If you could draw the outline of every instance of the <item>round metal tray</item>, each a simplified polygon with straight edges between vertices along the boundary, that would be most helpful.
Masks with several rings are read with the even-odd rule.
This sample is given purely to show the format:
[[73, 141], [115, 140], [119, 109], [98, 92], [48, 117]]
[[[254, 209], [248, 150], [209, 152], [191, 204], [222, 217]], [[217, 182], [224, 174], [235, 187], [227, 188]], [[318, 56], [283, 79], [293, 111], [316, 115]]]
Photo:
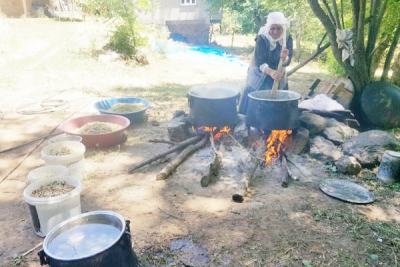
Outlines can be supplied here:
[[359, 204], [366, 204], [371, 203], [375, 200], [375, 196], [365, 188], [355, 183], [349, 181], [337, 179], [328, 179], [321, 182], [319, 187], [321, 191], [328, 195], [341, 200], [352, 203]]

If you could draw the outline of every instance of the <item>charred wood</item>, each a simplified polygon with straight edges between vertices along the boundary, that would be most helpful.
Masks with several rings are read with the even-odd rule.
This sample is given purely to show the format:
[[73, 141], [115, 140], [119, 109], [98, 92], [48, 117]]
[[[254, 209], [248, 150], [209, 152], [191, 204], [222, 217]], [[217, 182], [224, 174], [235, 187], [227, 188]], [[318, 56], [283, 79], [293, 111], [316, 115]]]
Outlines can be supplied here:
[[179, 143], [175, 146], [162, 153], [158, 154], [153, 157], [148, 159], [141, 163], [134, 165], [130, 168], [128, 169], [128, 173], [132, 173], [136, 170], [157, 160], [165, 156], [181, 149], [187, 147], [187, 146], [200, 141], [202, 138], [202, 136], [195, 136]]
[[286, 156], [282, 153], [280, 158], [281, 162], [281, 175], [282, 179], [281, 186], [287, 188], [285, 187], [289, 187], [288, 186], [289, 171], [288, 166]]
[[156, 139], [151, 139], [153, 140], [149, 140], [148, 142], [157, 143], [163, 143], [173, 145], [177, 145], [177, 142], [169, 141], [170, 140]]
[[201, 178], [201, 186], [203, 187], [207, 187], [210, 183], [214, 183], [216, 180], [219, 174], [219, 171], [221, 163], [221, 159], [219, 155], [214, 151], [214, 155], [213, 158], [212, 163], [210, 163], [209, 167], [206, 174]]
[[191, 145], [185, 148], [175, 159], [170, 162], [157, 174], [156, 179], [157, 180], [165, 180], [182, 162], [189, 156], [194, 152], [201, 148], [206, 144], [208, 140], [207, 136], [204, 136], [201, 141], [193, 145]]
[[256, 153], [256, 157], [252, 158], [252, 161], [250, 162], [250, 166], [248, 169], [248, 171], [244, 171], [240, 180], [237, 190], [232, 196], [233, 201], [241, 203], [243, 201], [243, 197], [246, 196], [248, 189], [255, 172], [257, 168], [264, 159], [265, 149], [265, 140], [261, 139], [260, 145], [257, 149]]

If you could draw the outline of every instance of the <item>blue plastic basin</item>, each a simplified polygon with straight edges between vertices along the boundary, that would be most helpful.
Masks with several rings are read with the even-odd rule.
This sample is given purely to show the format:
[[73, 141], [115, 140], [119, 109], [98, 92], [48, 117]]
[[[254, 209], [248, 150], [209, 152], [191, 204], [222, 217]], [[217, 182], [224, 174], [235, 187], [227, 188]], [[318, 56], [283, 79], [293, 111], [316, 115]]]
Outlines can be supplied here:
[[[145, 113], [146, 115], [146, 110], [151, 107], [151, 103], [149, 100], [142, 98], [128, 97], [124, 97], [126, 98], [115, 98], [103, 100], [99, 101], [94, 104], [94, 108], [98, 110], [101, 114], [107, 114], [124, 116], [130, 120], [131, 124], [137, 124], [142, 122], [146, 120]], [[142, 110], [137, 111], [128, 113], [124, 113], [114, 112], [110, 110], [113, 105], [117, 104], [118, 103], [130, 103], [128, 104], [143, 103], [146, 107]]]

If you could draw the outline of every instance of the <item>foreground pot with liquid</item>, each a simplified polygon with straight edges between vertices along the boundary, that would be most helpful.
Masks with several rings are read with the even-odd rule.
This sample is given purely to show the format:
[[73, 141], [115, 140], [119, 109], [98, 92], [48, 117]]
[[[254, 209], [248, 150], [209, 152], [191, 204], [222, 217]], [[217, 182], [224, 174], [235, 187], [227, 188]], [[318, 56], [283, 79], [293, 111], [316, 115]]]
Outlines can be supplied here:
[[191, 124], [195, 126], [213, 126], [220, 127], [234, 125], [238, 122], [237, 104], [239, 99], [239, 94], [237, 90], [222, 86], [214, 85], [207, 86], [196, 86], [191, 88], [187, 94], [188, 100], [188, 104], [190, 109], [188, 119]]
[[47, 264], [52, 267], [135, 267], [139, 266], [138, 259], [132, 248], [129, 221], [125, 221], [121, 215], [110, 211], [93, 211], [76, 216], [69, 219], [56, 226], [46, 237], [43, 243], [43, 250], [39, 251], [40, 262], [41, 266]]
[[259, 129], [268, 130], [289, 130], [298, 128], [300, 124], [299, 120], [298, 101], [301, 97], [299, 93], [291, 91], [281, 90], [277, 91], [277, 95], [275, 99], [270, 99], [269, 97], [271, 90], [263, 90], [250, 93], [249, 98], [248, 107], [246, 113], [246, 125]]

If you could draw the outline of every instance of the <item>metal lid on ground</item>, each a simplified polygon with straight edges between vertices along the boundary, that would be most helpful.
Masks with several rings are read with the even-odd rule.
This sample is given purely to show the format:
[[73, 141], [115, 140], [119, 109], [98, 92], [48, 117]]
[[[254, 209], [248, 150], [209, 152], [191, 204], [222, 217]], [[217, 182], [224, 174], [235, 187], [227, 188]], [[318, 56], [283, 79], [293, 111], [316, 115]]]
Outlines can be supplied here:
[[319, 187], [324, 193], [335, 198], [348, 202], [356, 204], [366, 204], [371, 203], [375, 200], [375, 196], [365, 188], [355, 183], [346, 180], [338, 179], [328, 179], [321, 182]]

